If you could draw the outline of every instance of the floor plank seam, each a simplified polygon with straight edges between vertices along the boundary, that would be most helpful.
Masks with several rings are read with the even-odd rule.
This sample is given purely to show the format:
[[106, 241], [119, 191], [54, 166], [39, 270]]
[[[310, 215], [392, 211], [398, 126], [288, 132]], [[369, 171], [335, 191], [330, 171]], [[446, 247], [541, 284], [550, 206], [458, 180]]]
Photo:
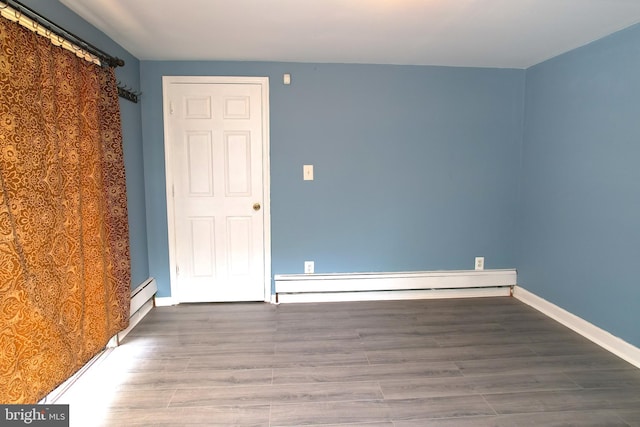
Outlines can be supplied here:
[[494, 413], [495, 416], [498, 416], [498, 411], [494, 408], [486, 398], [487, 397], [483, 394], [481, 394], [482, 399], [483, 399], [488, 406]]

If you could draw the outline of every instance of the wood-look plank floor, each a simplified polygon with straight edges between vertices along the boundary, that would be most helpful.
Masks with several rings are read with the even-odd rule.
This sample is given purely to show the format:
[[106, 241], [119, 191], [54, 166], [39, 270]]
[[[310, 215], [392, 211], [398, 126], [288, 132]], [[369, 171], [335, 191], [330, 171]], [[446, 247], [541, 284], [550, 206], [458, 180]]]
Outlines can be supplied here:
[[[91, 412], [91, 421], [98, 425], [302, 426], [306, 425], [379, 427], [442, 426], [640, 426], [640, 370], [625, 362], [513, 298], [464, 299], [271, 305], [258, 303], [200, 304], [155, 308], [96, 369], [107, 373], [101, 388], [107, 390], [106, 397], [95, 399], [96, 380], [89, 377], [76, 387], [76, 393], [90, 396], [101, 404]], [[74, 425], [74, 403], [70, 416]]]

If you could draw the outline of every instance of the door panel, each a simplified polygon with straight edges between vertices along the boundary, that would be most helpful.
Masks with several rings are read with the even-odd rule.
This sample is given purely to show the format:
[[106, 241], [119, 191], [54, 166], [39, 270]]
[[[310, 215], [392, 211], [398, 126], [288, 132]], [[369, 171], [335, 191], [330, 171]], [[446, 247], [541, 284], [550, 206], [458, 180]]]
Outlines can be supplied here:
[[225, 144], [225, 167], [226, 197], [251, 196], [251, 175], [252, 171], [251, 162], [251, 137], [249, 132], [225, 132], [224, 136]]
[[196, 132], [186, 132], [187, 156], [187, 168], [189, 188], [189, 197], [204, 196], [213, 197], [213, 152], [211, 132], [205, 132], [200, 131]]

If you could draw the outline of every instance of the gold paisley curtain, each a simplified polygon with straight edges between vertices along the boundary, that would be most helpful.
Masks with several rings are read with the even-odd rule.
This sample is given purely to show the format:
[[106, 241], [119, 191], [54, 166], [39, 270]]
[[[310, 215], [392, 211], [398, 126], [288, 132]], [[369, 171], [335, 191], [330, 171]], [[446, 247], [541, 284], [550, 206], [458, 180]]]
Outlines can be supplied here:
[[50, 43], [48, 39], [0, 17], [0, 403], [35, 403], [77, 371], [91, 358], [104, 348], [109, 339], [128, 325], [130, 290], [130, 266], [126, 195], [119, 108], [114, 69], [100, 67]]

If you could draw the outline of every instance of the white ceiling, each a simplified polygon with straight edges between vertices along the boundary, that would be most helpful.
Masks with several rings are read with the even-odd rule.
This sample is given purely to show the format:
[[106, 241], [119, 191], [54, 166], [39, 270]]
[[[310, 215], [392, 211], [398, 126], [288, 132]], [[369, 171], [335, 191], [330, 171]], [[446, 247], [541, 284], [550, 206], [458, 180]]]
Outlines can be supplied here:
[[634, 24], [640, 22], [640, 0], [179, 0], [59, 0], [101, 30], [139, 59], [146, 60], [214, 60], [312, 62], [437, 65], [515, 68], [525, 68]]

